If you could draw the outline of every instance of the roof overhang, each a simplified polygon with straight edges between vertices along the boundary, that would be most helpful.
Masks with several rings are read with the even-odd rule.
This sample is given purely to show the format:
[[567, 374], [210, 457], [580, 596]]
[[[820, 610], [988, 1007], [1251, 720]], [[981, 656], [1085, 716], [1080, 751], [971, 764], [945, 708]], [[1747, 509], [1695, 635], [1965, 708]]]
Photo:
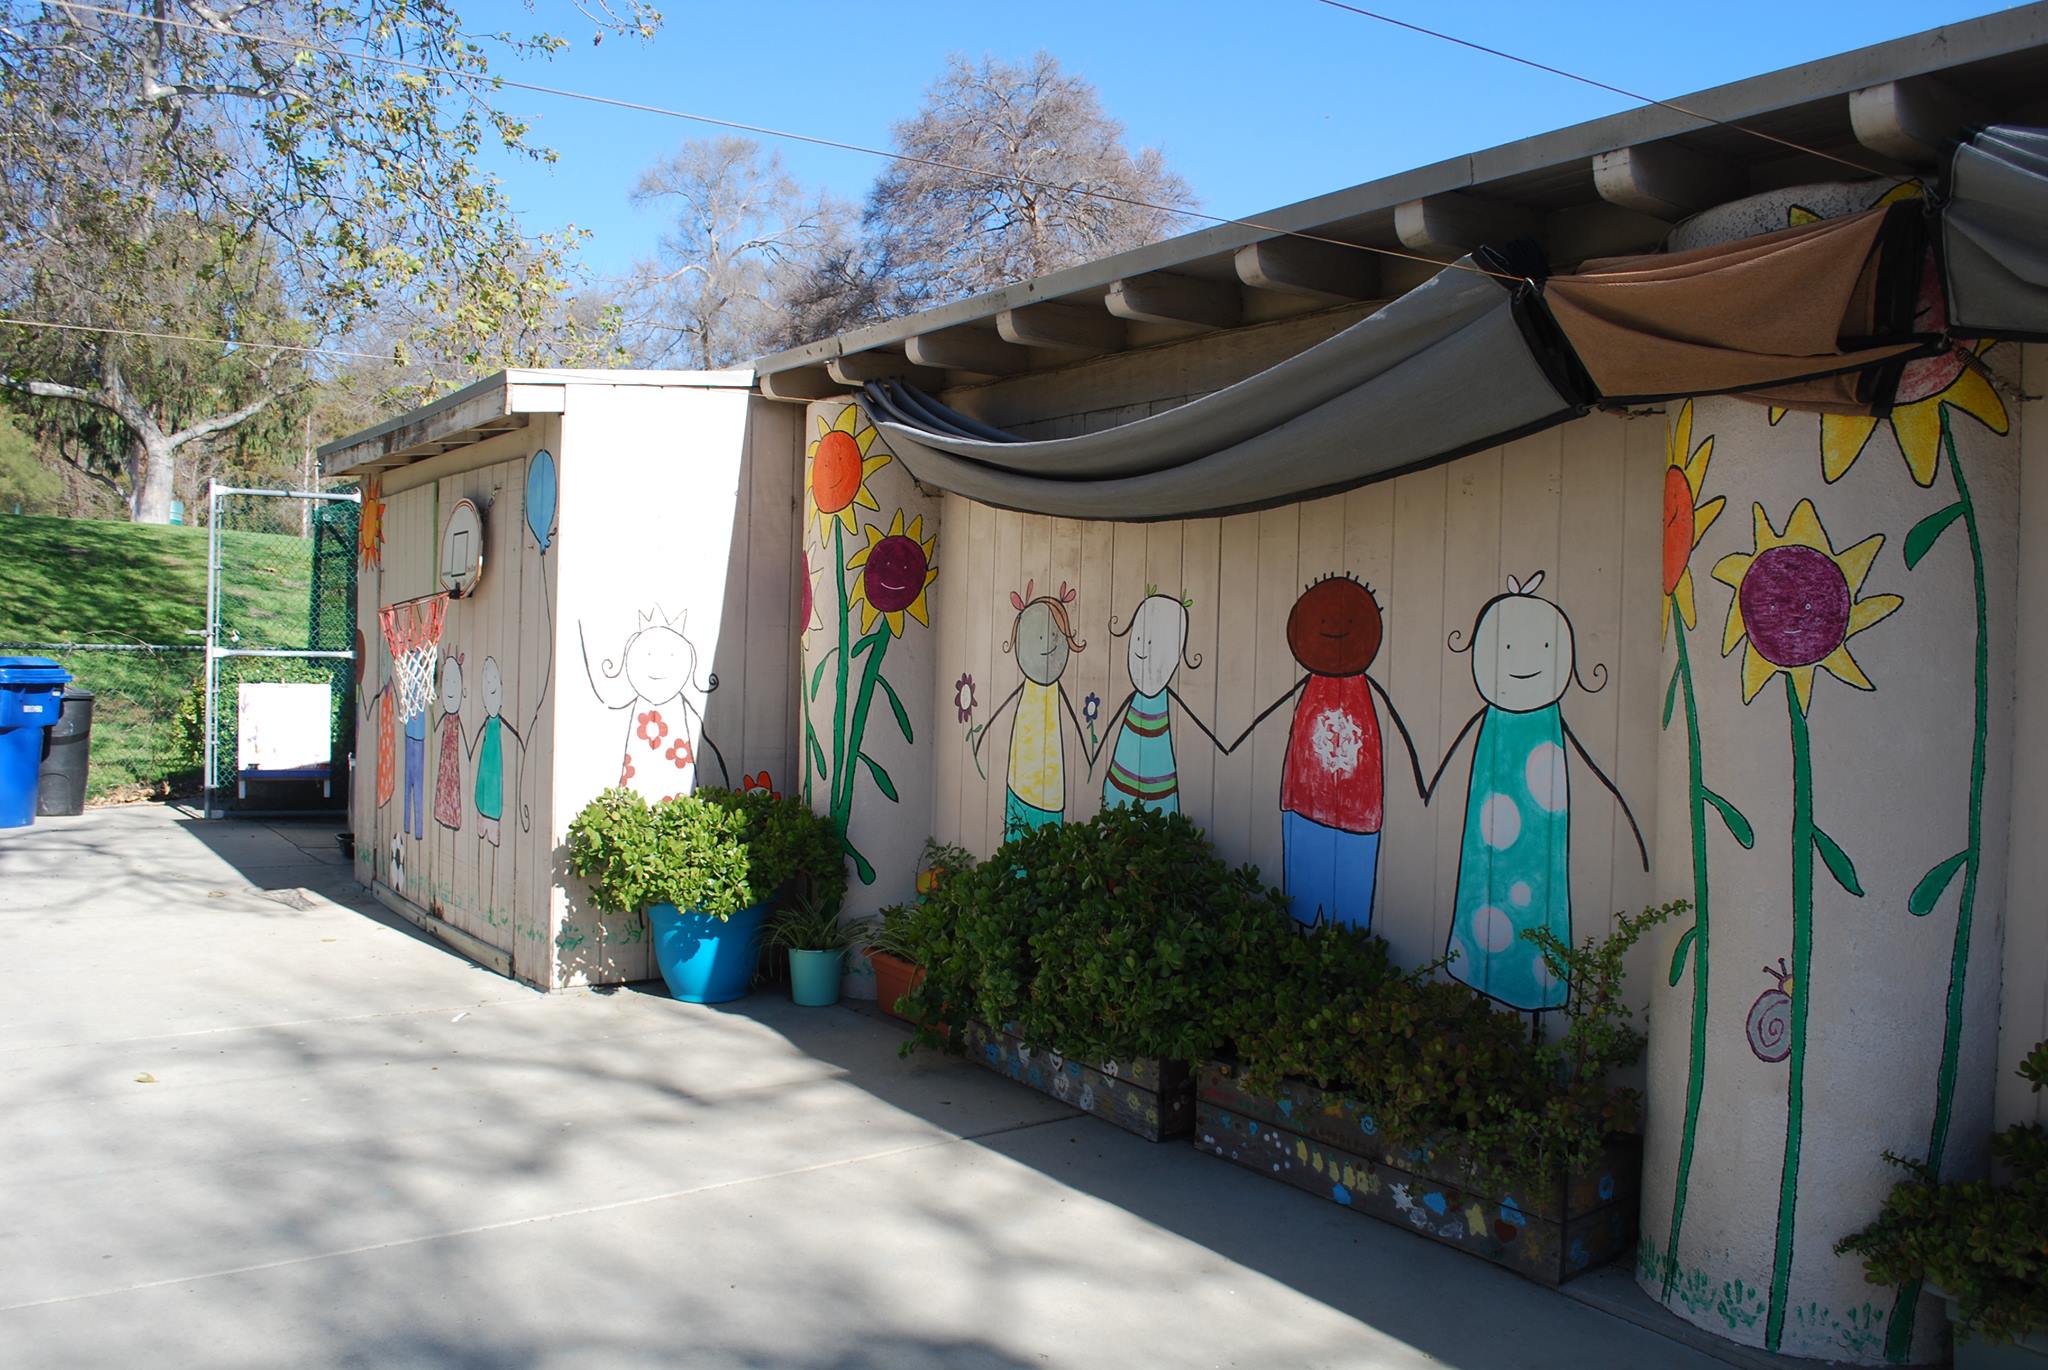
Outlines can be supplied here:
[[[771, 355], [754, 363], [764, 395], [793, 402], [842, 394], [871, 379], [901, 378], [931, 389], [1056, 368], [1092, 357], [1399, 294], [1480, 243], [1533, 236], [1560, 270], [1591, 257], [1653, 249], [1677, 222], [1713, 205], [1761, 191], [1822, 180], [1931, 172], [1954, 137], [1982, 122], [2040, 120], [2048, 104], [2048, 3], [2035, 3], [1491, 148], [1189, 234]], [[1420, 262], [1356, 248], [1388, 248]]]
[[565, 413], [569, 389], [579, 386], [636, 386], [747, 389], [753, 385], [753, 371], [604, 370], [532, 368], [503, 370], [413, 411], [318, 448], [318, 456], [324, 477], [365, 476], [422, 461], [529, 425], [535, 415]]

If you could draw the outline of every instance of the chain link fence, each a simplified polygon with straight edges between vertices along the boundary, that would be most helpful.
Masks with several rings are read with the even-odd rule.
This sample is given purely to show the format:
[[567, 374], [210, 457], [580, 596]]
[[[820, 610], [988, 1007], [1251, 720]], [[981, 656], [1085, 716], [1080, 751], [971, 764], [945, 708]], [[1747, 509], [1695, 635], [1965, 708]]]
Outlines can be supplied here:
[[57, 659], [74, 678], [73, 687], [95, 695], [88, 797], [96, 800], [146, 798], [197, 792], [203, 757], [202, 713], [204, 650], [200, 643], [0, 641], [0, 655], [37, 655]]

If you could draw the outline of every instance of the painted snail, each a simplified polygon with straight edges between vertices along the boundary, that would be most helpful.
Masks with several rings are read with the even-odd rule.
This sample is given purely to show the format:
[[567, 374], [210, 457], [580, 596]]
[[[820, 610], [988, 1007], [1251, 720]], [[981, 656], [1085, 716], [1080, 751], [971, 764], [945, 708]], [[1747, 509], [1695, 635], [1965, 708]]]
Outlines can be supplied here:
[[1746, 1019], [1746, 1034], [1750, 1048], [1760, 1060], [1771, 1063], [1785, 1060], [1791, 1052], [1790, 1034], [1793, 980], [1784, 960], [1780, 958], [1775, 968], [1767, 965], [1762, 970], [1776, 982], [1774, 987], [1763, 992], [1752, 1005]]

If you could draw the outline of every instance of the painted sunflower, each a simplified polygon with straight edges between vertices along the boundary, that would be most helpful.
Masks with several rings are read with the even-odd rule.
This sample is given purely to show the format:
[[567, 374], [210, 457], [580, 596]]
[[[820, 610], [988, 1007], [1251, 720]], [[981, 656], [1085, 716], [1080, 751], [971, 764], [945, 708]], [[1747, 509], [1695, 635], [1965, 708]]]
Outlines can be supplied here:
[[850, 533], [860, 531], [854, 508], [862, 507], [879, 512], [879, 506], [868, 484], [870, 478], [892, 459], [886, 451], [870, 455], [879, 435], [856, 405], [848, 404], [831, 423], [819, 416], [819, 435], [809, 446], [805, 488], [818, 517], [817, 525], [821, 544], [828, 535], [832, 519], [836, 516]]
[[1891, 614], [1905, 602], [1897, 594], [1858, 595], [1884, 539], [1880, 533], [1839, 551], [1835, 550], [1810, 500], [1801, 500], [1793, 509], [1782, 533], [1774, 530], [1762, 504], [1754, 506], [1754, 553], [1725, 555], [1714, 567], [1713, 578], [1734, 588], [1721, 647], [1724, 658], [1748, 639], [1743, 664], [1743, 700], [1750, 703], [1778, 671], [1790, 676], [1802, 713], [1809, 707], [1816, 667], [1826, 670], [1844, 683], [1865, 691], [1875, 688], [1848, 650], [1848, 640]]
[[1722, 513], [1726, 500], [1721, 495], [1702, 502], [1700, 496], [1715, 442], [1712, 434], [1702, 439], [1696, 448], [1691, 446], [1693, 402], [1686, 400], [1668, 434], [1663, 523], [1663, 630], [1668, 634], [1674, 602], [1686, 630], [1697, 626], [1694, 579], [1690, 571], [1690, 559], [1701, 539]]
[[[1821, 415], [1821, 443], [1824, 480], [1833, 484], [1856, 463], [1880, 425], [1888, 422], [1915, 482], [1925, 489], [1934, 483], [1940, 458], [1941, 409], [1945, 404], [1968, 414], [2000, 436], [2009, 432], [2010, 420], [2004, 402], [1975, 362], [1993, 343], [1981, 339], [1972, 346], [1959, 346], [1931, 357], [1915, 358], [1903, 367], [1889, 418], [1832, 414]], [[1915, 332], [1940, 333], [1947, 329], [1946, 304], [1938, 269], [1931, 252], [1923, 265], [1913, 324]], [[1922, 196], [1922, 186], [1910, 182], [1899, 185], [1873, 203], [1873, 207]], [[1793, 225], [1816, 221], [1821, 216], [1795, 206], [1788, 217]], [[1773, 426], [1788, 412], [1773, 406], [1768, 417]]]
[[899, 508], [886, 535], [874, 523], [865, 526], [866, 544], [848, 557], [847, 570], [860, 572], [849, 599], [862, 607], [862, 633], [869, 632], [878, 616], [884, 618], [894, 636], [902, 637], [906, 613], [922, 625], [929, 626], [926, 590], [939, 574], [933, 562], [937, 536], [924, 538], [921, 515], [912, 519], [906, 530], [903, 513]]

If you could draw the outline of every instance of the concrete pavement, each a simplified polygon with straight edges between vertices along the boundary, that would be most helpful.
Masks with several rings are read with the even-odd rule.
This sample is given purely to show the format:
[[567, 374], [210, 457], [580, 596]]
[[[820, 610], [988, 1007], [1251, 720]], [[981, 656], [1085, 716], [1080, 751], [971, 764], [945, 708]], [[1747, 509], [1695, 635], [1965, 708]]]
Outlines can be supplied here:
[[197, 821], [171, 807], [137, 805], [0, 832], [0, 947], [11, 972], [0, 1006], [0, 1366], [298, 1366], [955, 1368], [1069, 1366], [1709, 1368], [1718, 1363], [1656, 1333], [1174, 1144], [1148, 1145], [955, 1060], [898, 1057], [899, 1031], [855, 1010], [798, 1010], [777, 994], [708, 1009], [633, 990], [544, 996], [472, 966], [361, 898], [326, 826]]

